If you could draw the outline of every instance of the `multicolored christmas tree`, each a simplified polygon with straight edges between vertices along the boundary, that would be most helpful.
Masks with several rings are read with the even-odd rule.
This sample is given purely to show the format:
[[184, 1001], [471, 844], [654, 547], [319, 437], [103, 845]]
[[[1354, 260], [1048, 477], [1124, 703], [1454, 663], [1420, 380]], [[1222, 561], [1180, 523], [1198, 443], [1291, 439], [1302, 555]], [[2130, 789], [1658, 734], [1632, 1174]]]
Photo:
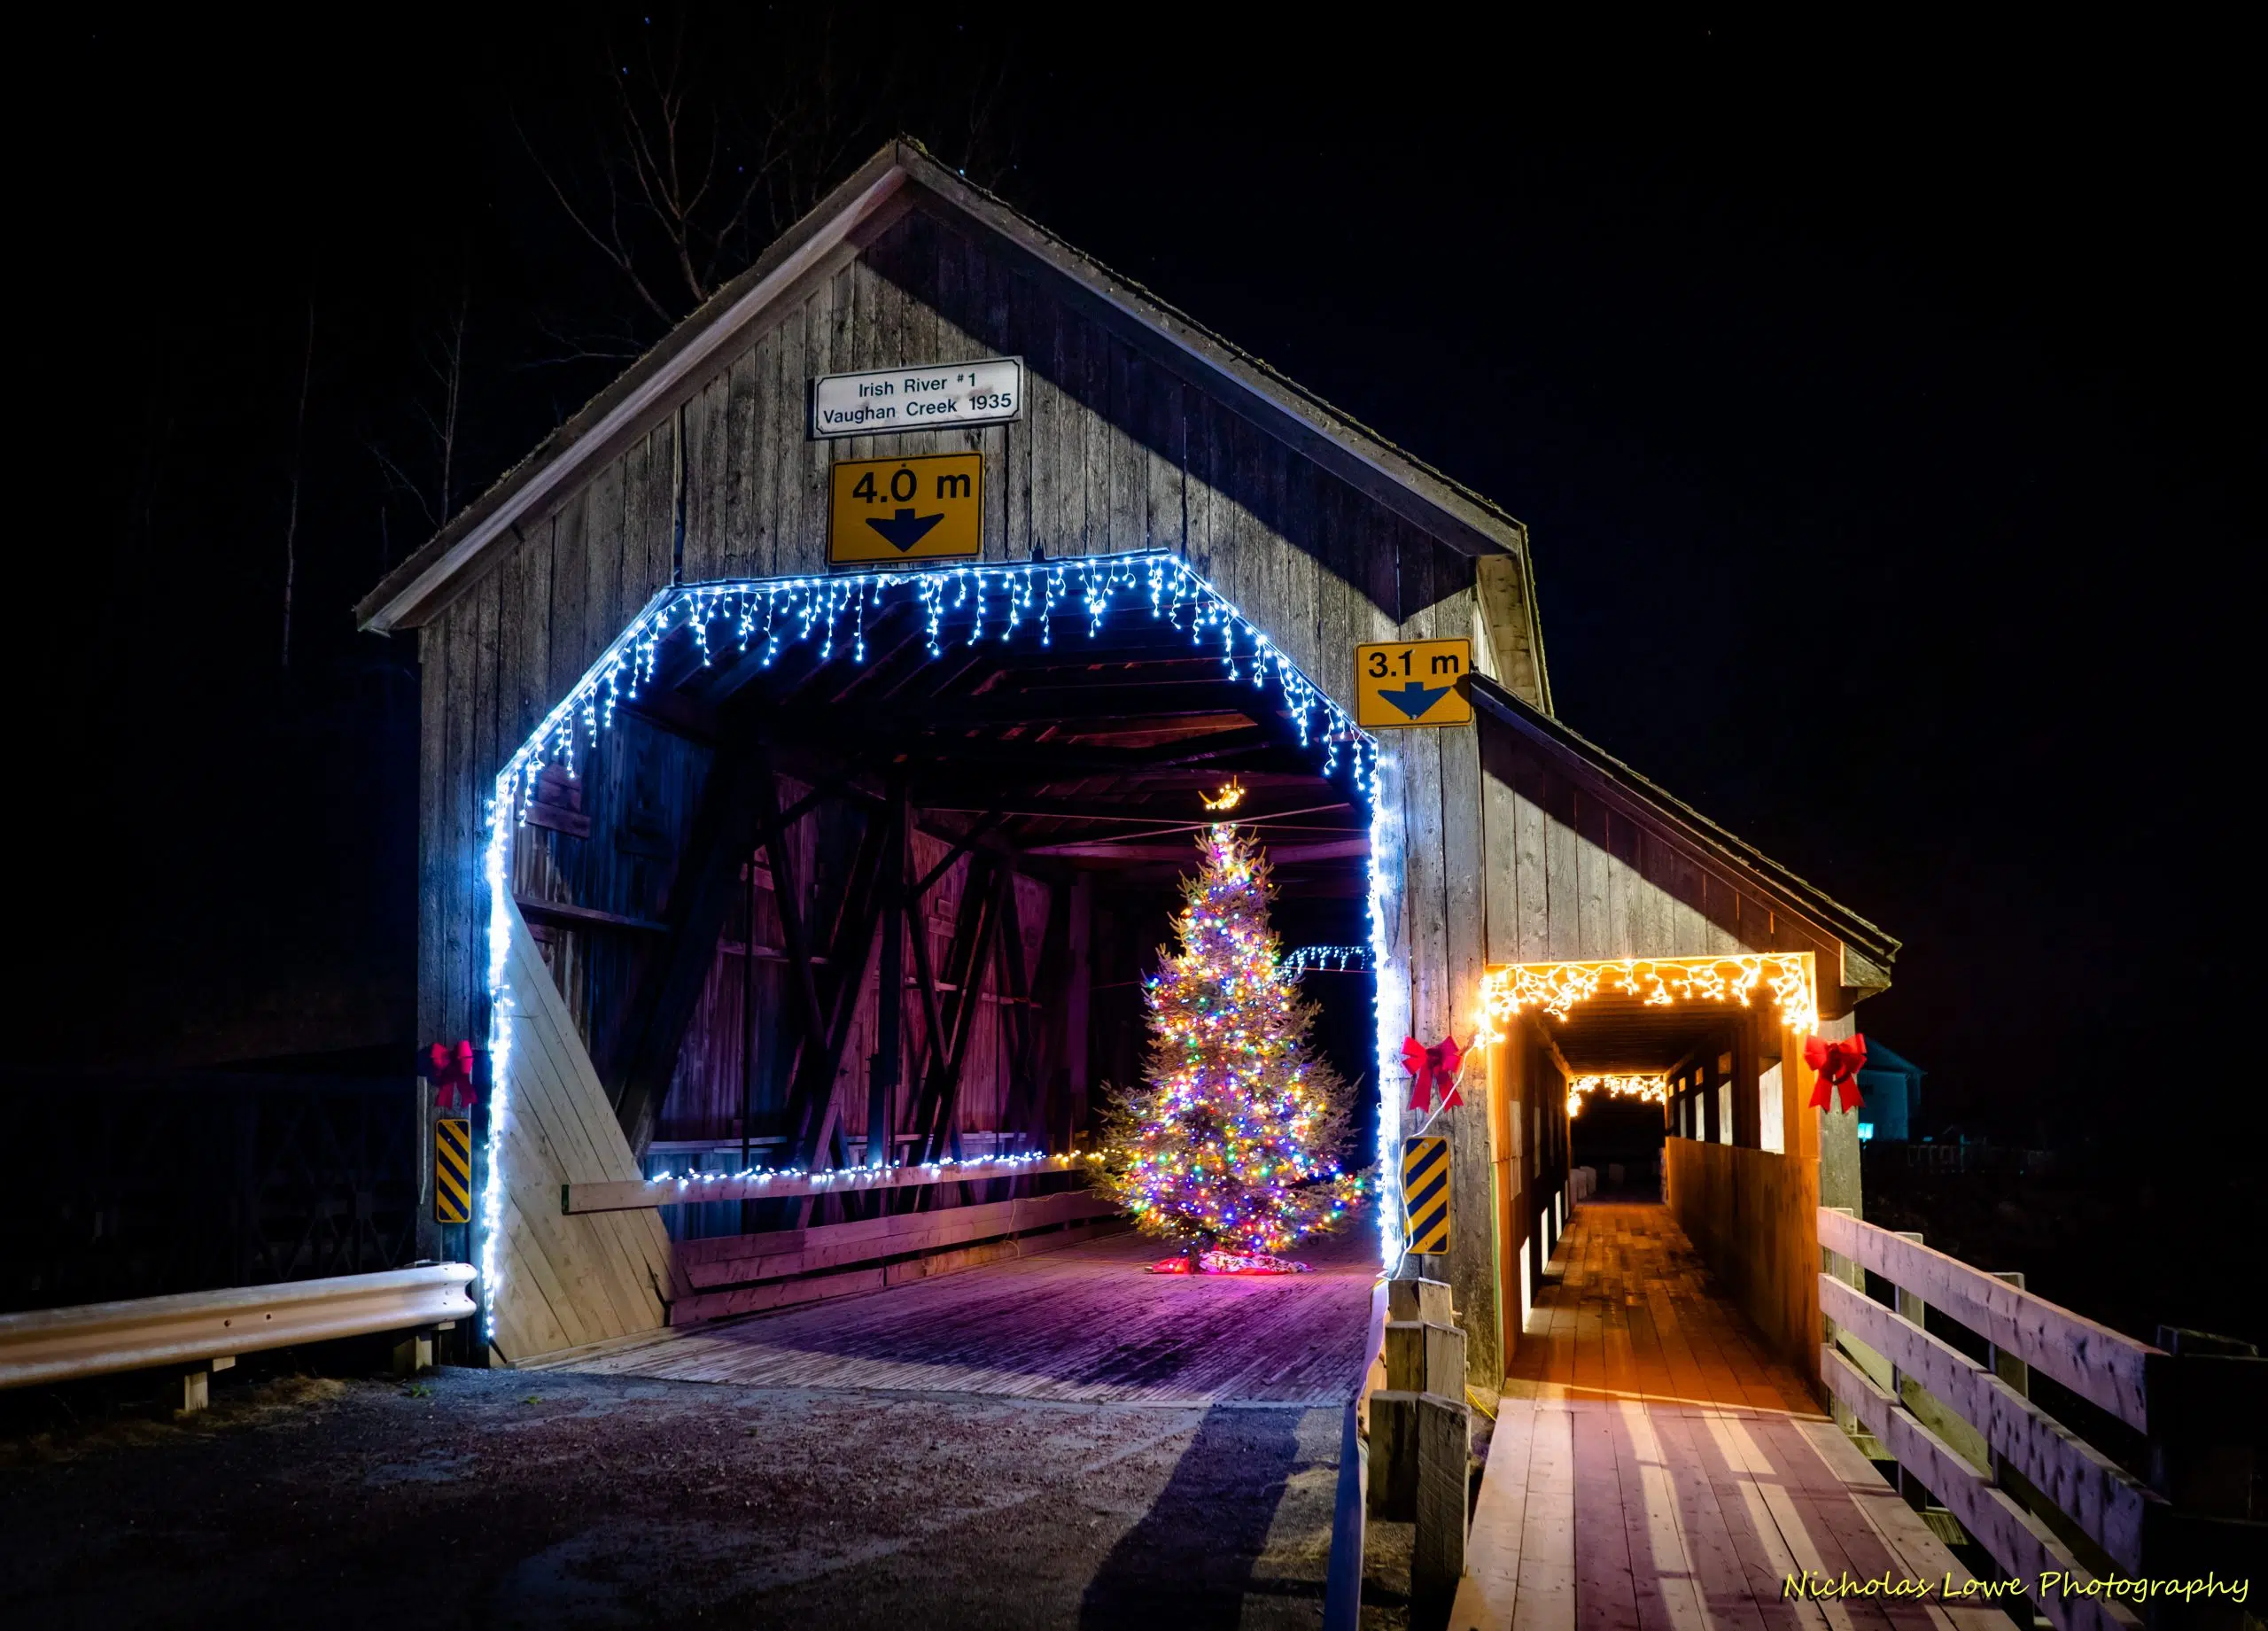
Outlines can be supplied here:
[[1152, 1030], [1145, 1083], [1124, 1092], [1106, 1114], [1107, 1141], [1099, 1186], [1130, 1209], [1143, 1231], [1182, 1241], [1184, 1254], [1155, 1266], [1161, 1271], [1296, 1271], [1301, 1266], [1276, 1257], [1305, 1236], [1334, 1228], [1355, 1205], [1364, 1182], [1341, 1167], [1349, 1095], [1336, 1072], [1312, 1050], [1307, 1038], [1317, 1009], [1299, 998], [1293, 977], [1279, 969], [1278, 940], [1269, 925], [1270, 869], [1256, 842], [1224, 822], [1201, 835], [1202, 870], [1182, 882], [1185, 904], [1173, 923], [1181, 950], [1161, 949], [1161, 972], [1146, 988]]

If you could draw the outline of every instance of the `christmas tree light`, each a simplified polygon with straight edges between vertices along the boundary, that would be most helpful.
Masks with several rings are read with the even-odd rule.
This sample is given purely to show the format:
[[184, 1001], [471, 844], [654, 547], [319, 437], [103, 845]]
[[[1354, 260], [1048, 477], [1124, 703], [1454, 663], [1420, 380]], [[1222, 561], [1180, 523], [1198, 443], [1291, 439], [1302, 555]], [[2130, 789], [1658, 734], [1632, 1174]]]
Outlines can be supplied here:
[[1126, 1206], [1145, 1232], [1182, 1240], [1185, 1254], [1155, 1266], [1161, 1271], [1285, 1272], [1301, 1268], [1275, 1256], [1309, 1234], [1332, 1229], [1347, 1216], [1364, 1187], [1362, 1176], [1344, 1171], [1340, 1153], [1348, 1126], [1348, 1091], [1334, 1070], [1309, 1046], [1308, 1036], [1317, 1009], [1301, 1001], [1268, 922], [1269, 867], [1257, 843], [1223, 822], [1200, 835], [1203, 866], [1183, 884], [1184, 905], [1173, 923], [1181, 950], [1161, 953], [1162, 970], [1146, 988], [1152, 1029], [1146, 1079], [1107, 1112], [1109, 1138], [1097, 1186]]

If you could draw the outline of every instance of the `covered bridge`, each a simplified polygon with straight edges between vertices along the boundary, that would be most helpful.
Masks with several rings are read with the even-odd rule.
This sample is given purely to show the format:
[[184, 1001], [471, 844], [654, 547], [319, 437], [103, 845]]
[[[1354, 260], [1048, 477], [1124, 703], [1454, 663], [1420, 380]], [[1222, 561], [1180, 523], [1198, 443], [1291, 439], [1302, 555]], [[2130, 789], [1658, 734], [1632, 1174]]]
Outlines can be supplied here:
[[[1820, 1189], [1856, 1199], [1850, 1117], [1813, 1114], [1800, 1043], [1886, 984], [1896, 943], [1578, 737], [1553, 716], [1526, 529], [1509, 516], [902, 143], [889, 147], [377, 587], [358, 610], [367, 629], [416, 633], [422, 668], [419, 1029], [486, 1045], [492, 1077], [472, 1224], [433, 1244], [481, 1262], [491, 1346], [511, 1363], [607, 1349], [649, 1332], [1029, 1253], [1107, 1225], [1076, 1174], [1102, 1084], [1139, 1069], [1142, 971], [1212, 793], [1233, 781], [1276, 865], [1286, 944], [1343, 945], [1323, 1041], [1363, 1091], [1383, 1194], [1365, 1259], [1398, 1254], [1403, 1039], [1494, 1038], [1447, 1114], [1456, 1206], [1445, 1263], [1476, 1386], [1502, 1379], [1567, 1212], [1569, 1094], [1588, 1075], [1668, 1082], [1674, 1200], [1778, 1355], [1815, 1373]], [[1460, 724], [1400, 728], [1359, 692], [1358, 645], [1447, 641]], [[955, 403], [944, 416], [856, 414], [902, 389]]]

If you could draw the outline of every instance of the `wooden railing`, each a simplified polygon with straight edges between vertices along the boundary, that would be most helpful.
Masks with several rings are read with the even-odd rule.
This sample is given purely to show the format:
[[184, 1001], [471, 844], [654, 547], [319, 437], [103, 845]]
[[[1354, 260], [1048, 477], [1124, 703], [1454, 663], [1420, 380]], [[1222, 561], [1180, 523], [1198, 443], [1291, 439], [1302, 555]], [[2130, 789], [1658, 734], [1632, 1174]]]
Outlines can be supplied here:
[[[2247, 1346], [2179, 1332], [2171, 1353], [2101, 1325], [2023, 1289], [2019, 1277], [1990, 1274], [1834, 1208], [1820, 1210], [1819, 1238], [1831, 1268], [1819, 1277], [1821, 1308], [1831, 1332], [1821, 1350], [1821, 1379], [1895, 1461], [1930, 1490], [2055, 1625], [2069, 1631], [2141, 1624], [2142, 1603], [2086, 1587], [2091, 1582], [2249, 1572], [2268, 1526], [2249, 1521], [2251, 1451], [2231, 1452], [2258, 1430], [2268, 1368]], [[2148, 1438], [2152, 1481], [2135, 1477], [2028, 1397], [2032, 1371], [2051, 1379]], [[1990, 1347], [1983, 1363], [1924, 1329], [1927, 1308], [1980, 1335]], [[1868, 1298], [1853, 1270], [1869, 1270], [1897, 1288], [1897, 1309]]]
[[1086, 1171], [1091, 1161], [1083, 1154], [990, 1157], [924, 1164], [886, 1167], [848, 1167], [808, 1173], [694, 1173], [632, 1181], [572, 1183], [562, 1185], [561, 1211], [567, 1215], [641, 1209], [651, 1207], [812, 1197]]

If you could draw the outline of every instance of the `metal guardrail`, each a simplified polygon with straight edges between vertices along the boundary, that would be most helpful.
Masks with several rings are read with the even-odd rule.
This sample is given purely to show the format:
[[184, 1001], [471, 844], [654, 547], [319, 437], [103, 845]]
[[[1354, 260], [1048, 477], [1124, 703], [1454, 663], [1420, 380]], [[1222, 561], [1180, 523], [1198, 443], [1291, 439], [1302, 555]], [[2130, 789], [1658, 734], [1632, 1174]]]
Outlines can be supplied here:
[[434, 1326], [472, 1316], [476, 1309], [468, 1289], [477, 1272], [470, 1263], [441, 1263], [362, 1274], [52, 1309], [0, 1316], [0, 1389], [175, 1365], [186, 1365], [301, 1343]]

